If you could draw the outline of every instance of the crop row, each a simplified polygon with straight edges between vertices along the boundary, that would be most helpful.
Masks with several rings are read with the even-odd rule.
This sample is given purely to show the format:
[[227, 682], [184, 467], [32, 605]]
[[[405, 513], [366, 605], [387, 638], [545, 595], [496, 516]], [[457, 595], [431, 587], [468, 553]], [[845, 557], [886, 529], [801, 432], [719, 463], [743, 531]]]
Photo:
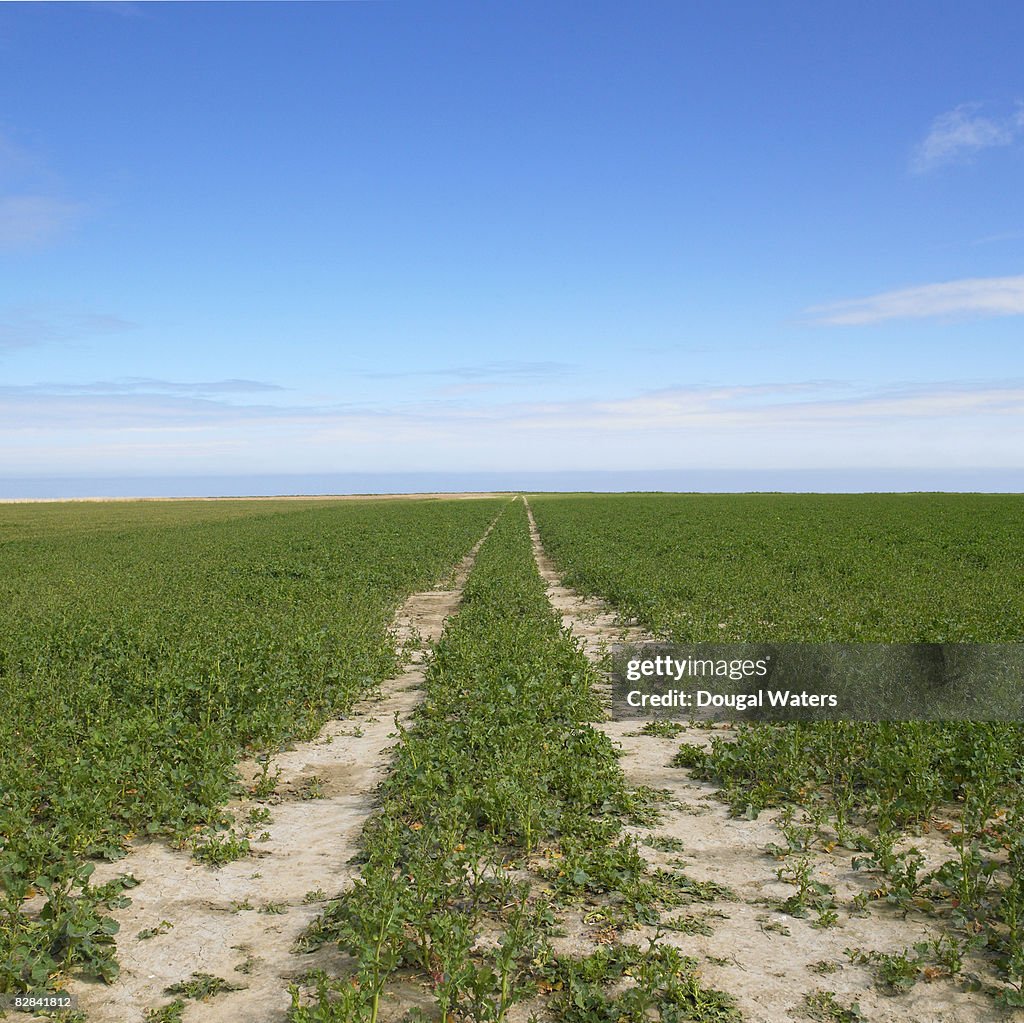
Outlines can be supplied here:
[[[532, 503], [545, 546], [571, 585], [609, 600], [663, 637], [677, 641], [1023, 641], [1024, 635], [1024, 552], [1018, 542], [1024, 525], [1024, 499], [976, 495], [874, 495], [838, 496], [740, 495], [537, 498]], [[944, 919], [959, 950], [979, 954], [1000, 973], [1002, 984], [990, 989], [1004, 1005], [1024, 1005], [1024, 725], [974, 722], [819, 722], [745, 726], [714, 740], [710, 751], [684, 744], [676, 761], [722, 786], [737, 813], [755, 816], [764, 806], [801, 806], [811, 826], [806, 835], [853, 849], [857, 866], [876, 871], [882, 880], [876, 896], [902, 908]], [[949, 859], [934, 870], [925, 869], [924, 857], [901, 842], [906, 830], [926, 825], [937, 815], [950, 842]]]
[[581, 592], [601, 595], [659, 635], [681, 642], [833, 641], [838, 642], [1018, 642], [1024, 635], [1024, 500], [1014, 495], [784, 495], [745, 494], [741, 495], [626, 495], [530, 499], [546, 550], [564, 574], [564, 582]]
[[234, 765], [246, 751], [266, 750], [317, 731], [327, 717], [345, 713], [355, 699], [396, 670], [396, 648], [388, 628], [402, 596], [435, 583], [471, 546], [497, 510], [494, 502], [253, 503], [178, 505], [47, 506], [34, 517], [18, 506], [0, 513], [0, 842], [0, 992], [42, 986], [54, 972], [77, 966], [110, 979], [117, 972], [112, 953], [114, 925], [101, 911], [121, 898], [123, 885], [91, 886], [92, 857], [118, 858], [132, 833], [164, 834], [178, 839], [225, 824], [223, 806], [238, 788]]
[[615, 931], [657, 918], [660, 907], [689, 900], [691, 883], [680, 874], [650, 874], [623, 821], [652, 818], [649, 795], [627, 790], [610, 740], [590, 724], [601, 712], [593, 694], [594, 670], [550, 606], [532, 557], [524, 505], [518, 501], [503, 514], [480, 550], [458, 613], [448, 624], [428, 664], [425, 699], [410, 730], [401, 728], [393, 766], [382, 790], [381, 806], [364, 831], [362, 876], [325, 913], [308, 937], [311, 944], [333, 940], [353, 958], [353, 975], [336, 979], [321, 975], [312, 1002], [293, 987], [292, 1023], [375, 1021], [383, 995], [417, 983], [432, 991], [441, 1020], [502, 1021], [515, 1003], [535, 996], [562, 1020], [729, 1019], [733, 1014], [726, 997], [702, 987], [689, 962], [671, 945], [632, 946], [617, 942], [584, 956], [556, 955], [553, 946], [563, 905], [578, 904], [580, 914]]

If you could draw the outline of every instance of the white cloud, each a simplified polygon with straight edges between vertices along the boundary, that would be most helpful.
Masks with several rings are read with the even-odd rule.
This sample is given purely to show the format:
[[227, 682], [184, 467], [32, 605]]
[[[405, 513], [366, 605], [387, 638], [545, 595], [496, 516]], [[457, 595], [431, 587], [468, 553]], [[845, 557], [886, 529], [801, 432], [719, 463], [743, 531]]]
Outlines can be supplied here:
[[816, 382], [729, 387], [664, 389], [608, 401], [563, 402], [525, 407], [515, 412], [510, 421], [522, 430], [579, 431], [701, 436], [703, 432], [725, 434], [746, 440], [788, 432], [833, 430], [852, 436], [861, 428], [881, 425], [893, 431], [893, 437], [924, 424], [981, 421], [992, 422], [994, 417], [1017, 426], [1024, 425], [1024, 381], [964, 385], [951, 382], [866, 389], [839, 382]]
[[920, 174], [948, 164], [962, 162], [981, 150], [1010, 145], [1024, 133], [1024, 106], [1019, 105], [1014, 115], [1001, 118], [992, 118], [979, 115], [980, 103], [963, 104], [935, 118], [928, 135], [917, 148], [911, 163], [912, 172]]
[[873, 324], [893, 319], [965, 316], [1003, 316], [1024, 314], [1024, 275], [996, 278], [970, 278], [889, 291], [866, 297], [811, 307], [804, 311], [810, 322], [817, 325], [840, 326]]
[[84, 472], [400, 471], [414, 467], [484, 469], [710, 468], [915, 465], [958, 466], [1020, 466], [1024, 442], [1024, 380], [889, 385], [871, 388], [829, 381], [661, 389], [612, 397], [538, 402], [446, 402], [314, 405], [258, 403], [180, 393], [100, 392], [104, 384], [80, 385], [76, 392], [10, 386], [0, 389], [0, 431], [6, 439], [0, 473]]

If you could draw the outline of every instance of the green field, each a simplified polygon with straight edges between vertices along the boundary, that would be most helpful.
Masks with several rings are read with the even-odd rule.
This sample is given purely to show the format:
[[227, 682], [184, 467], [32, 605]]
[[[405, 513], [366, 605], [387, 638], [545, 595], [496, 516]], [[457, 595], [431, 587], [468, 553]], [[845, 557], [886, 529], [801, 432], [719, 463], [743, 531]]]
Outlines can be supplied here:
[[[439, 1019], [501, 1022], [514, 1004], [545, 990], [556, 1018], [563, 1021], [641, 1020], [654, 1010], [662, 1020], [702, 1019], [724, 1023], [735, 1018], [729, 997], [701, 985], [691, 962], [668, 944], [646, 952], [620, 945], [592, 956], [555, 955], [550, 944], [561, 911], [570, 904], [619, 930], [657, 919], [661, 910], [693, 901], [695, 886], [684, 874], [650, 872], [624, 825], [649, 823], [657, 817], [648, 794], [627, 789], [610, 739], [590, 723], [602, 715], [592, 690], [597, 674], [550, 606], [532, 555], [524, 506], [518, 502], [507, 509], [483, 545], [466, 586], [462, 607], [437, 644], [414, 727], [403, 734], [378, 812], [365, 828], [362, 877], [327, 910], [310, 938], [316, 943], [334, 939], [353, 960], [353, 973], [336, 979], [321, 978], [314, 1005], [300, 1007], [297, 988], [291, 1023], [376, 1021], [380, 997], [391, 982], [418, 974], [437, 978], [435, 997]], [[632, 971], [638, 983], [627, 993], [611, 994], [606, 983]]]
[[871, 642], [1020, 642], [1024, 634], [1024, 498], [1007, 495], [614, 495], [530, 499], [546, 549], [573, 588], [605, 597], [656, 634], [679, 642], [842, 641]]
[[[490, 501], [295, 502], [237, 501], [26, 505], [0, 506], [0, 770], [0, 991], [43, 982], [53, 970], [77, 964], [111, 977], [110, 933], [98, 910], [113, 893], [89, 891], [87, 856], [118, 857], [129, 833], [160, 833], [180, 838], [220, 822], [222, 807], [238, 786], [232, 766], [245, 754], [315, 733], [329, 716], [345, 713], [356, 699], [396, 671], [396, 650], [388, 627], [403, 596], [437, 582], [471, 548], [501, 505]], [[19, 908], [32, 891], [44, 894], [48, 909], [30, 923]]]
[[[1015, 495], [653, 495], [534, 497], [531, 501], [544, 545], [570, 587], [605, 598], [660, 637], [679, 642], [708, 641], [1023, 642], [1024, 630], [1024, 498]], [[1024, 1005], [1024, 725], [974, 722], [821, 722], [785, 725], [752, 725], [715, 739], [710, 752], [685, 744], [676, 761], [721, 786], [737, 812], [750, 816], [769, 806], [792, 804], [805, 810], [818, 832], [864, 853], [860, 862], [887, 877], [878, 896], [909, 911], [923, 908], [947, 921], [954, 940], [974, 950], [980, 943], [1001, 971], [1006, 987], [994, 993], [1008, 1007]], [[895, 850], [907, 828], [916, 828], [937, 812], [950, 821], [949, 861], [930, 872], [915, 853]]]
[[[237, 761], [315, 733], [400, 667], [390, 626], [401, 599], [444, 578], [500, 513], [467, 581], [462, 607], [430, 654], [422, 702], [409, 729], [400, 725], [391, 770], [363, 834], [360, 877], [322, 915], [307, 942], [334, 942], [351, 957], [348, 974], [320, 977], [312, 996], [294, 989], [293, 1023], [375, 1019], [382, 993], [411, 979], [431, 987], [441, 1018], [501, 1021], [515, 1003], [537, 997], [560, 1020], [732, 1020], [737, 1011], [670, 942], [634, 947], [620, 937], [633, 927], [661, 928], [664, 911], [729, 895], [678, 870], [651, 870], [628, 829], [657, 821], [657, 794], [627, 786], [593, 689], [600, 676], [550, 606], [533, 558], [522, 502], [369, 500], [20, 505], [0, 509], [0, 779], [0, 990], [40, 989], [72, 968], [114, 979], [114, 928], [104, 912], [124, 896], [117, 886], [90, 886], [90, 858], [120, 856], [131, 834], [159, 834], [216, 863], [226, 802], [238, 791]], [[604, 598], [658, 636], [680, 641], [1024, 641], [1024, 498], [971, 495], [816, 496], [770, 495], [540, 495], [530, 499], [544, 546], [569, 586]], [[1018, 725], [849, 722], [743, 726], [717, 734], [708, 748], [683, 743], [675, 762], [716, 783], [737, 814], [753, 817], [769, 806], [793, 806], [787, 856], [838, 843], [881, 877], [874, 898], [945, 924], [948, 962], [979, 958], [1000, 978], [992, 993], [1008, 1008], [1024, 1002], [1024, 728]], [[610, 944], [580, 954], [555, 954], [551, 940], [569, 911], [608, 932]], [[939, 819], [949, 840], [948, 861], [928, 870], [902, 838]], [[807, 907], [832, 927], [834, 912], [807, 880]]]

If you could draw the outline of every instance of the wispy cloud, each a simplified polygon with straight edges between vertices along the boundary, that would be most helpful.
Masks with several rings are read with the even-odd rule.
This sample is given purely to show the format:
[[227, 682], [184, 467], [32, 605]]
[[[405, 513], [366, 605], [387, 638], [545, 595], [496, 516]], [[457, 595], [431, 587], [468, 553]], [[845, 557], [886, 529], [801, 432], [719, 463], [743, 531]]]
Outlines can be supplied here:
[[966, 103], [936, 117], [927, 136], [916, 149], [911, 162], [911, 171], [916, 174], [923, 174], [942, 166], [966, 161], [981, 150], [1011, 145], [1024, 135], [1024, 105], [1019, 104], [1014, 114], [1002, 117], [987, 117], [980, 114], [981, 104]]
[[1017, 230], [998, 233], [981, 237], [971, 240], [968, 244], [974, 246], [990, 244], [1024, 239], [1024, 231]]
[[7, 137], [0, 135], [0, 250], [36, 249], [51, 244], [71, 230], [82, 220], [88, 210], [85, 204], [63, 196], [59, 183], [39, 158]]
[[271, 405], [236, 399], [236, 395], [286, 392], [280, 385], [237, 379], [197, 383], [128, 378], [124, 380], [74, 384], [0, 385], [0, 425], [36, 430], [58, 421], [79, 423], [83, 428], [112, 427], [143, 428], [161, 425], [174, 429], [233, 424], [332, 426], [348, 423], [373, 423], [381, 430], [432, 427], [456, 430], [472, 429], [652, 431], [708, 427], [753, 430], [773, 425], [805, 426], [826, 421], [850, 423], [871, 419], [901, 420], [983, 414], [1024, 415], [1024, 380], [901, 384], [866, 389], [844, 381], [808, 381], [708, 387], [674, 387], [649, 390], [620, 397], [541, 401], [507, 401], [339, 402], [327, 405], [301, 404], [293, 400]]
[[376, 372], [365, 373], [368, 378], [381, 379], [391, 379], [425, 377], [438, 377], [466, 381], [492, 382], [509, 381], [541, 380], [564, 376], [576, 368], [572, 364], [554, 361], [529, 361], [502, 360], [491, 362], [437, 369]]
[[41, 383], [29, 385], [0, 386], [0, 395], [44, 394], [57, 395], [99, 395], [150, 394], [193, 395], [197, 396], [283, 392], [288, 389], [276, 384], [237, 378], [202, 382], [190, 382], [172, 381], [146, 377], [126, 377], [115, 380], [80, 383]]
[[1024, 380], [1011, 381], [937, 382], [866, 388], [839, 381], [815, 381], [722, 387], [665, 388], [607, 401], [586, 401], [538, 404], [521, 408], [515, 417], [532, 429], [657, 433], [661, 432], [735, 431], [753, 437], [762, 431], [801, 430], [836, 427], [846, 431], [866, 424], [888, 424], [895, 430], [914, 422], [998, 416], [1021, 420], [1024, 415]]
[[837, 326], [866, 325], [896, 319], [915, 318], [1007, 316], [1024, 314], [1024, 275], [996, 278], [970, 278], [889, 291], [870, 296], [810, 307], [803, 312], [808, 322], [816, 325]]
[[117, 333], [135, 328], [137, 324], [115, 315], [66, 307], [59, 304], [42, 306], [12, 306], [0, 312], [0, 351], [20, 349], [79, 340], [84, 337]]
[[39, 472], [342, 471], [449, 467], [503, 469], [523, 468], [678, 467], [916, 465], [969, 466], [1020, 466], [1024, 442], [1024, 380], [893, 384], [881, 388], [822, 381], [707, 387], [677, 387], [577, 400], [525, 401], [426, 401], [301, 405], [294, 395], [276, 404], [232, 395], [140, 392], [94, 393], [84, 388], [70, 394], [11, 387], [0, 389], [0, 432], [5, 439], [0, 472]]
[[11, 195], [0, 197], [0, 249], [28, 249], [42, 247], [53, 242], [70, 230], [82, 219], [85, 209], [83, 204], [45, 195]]

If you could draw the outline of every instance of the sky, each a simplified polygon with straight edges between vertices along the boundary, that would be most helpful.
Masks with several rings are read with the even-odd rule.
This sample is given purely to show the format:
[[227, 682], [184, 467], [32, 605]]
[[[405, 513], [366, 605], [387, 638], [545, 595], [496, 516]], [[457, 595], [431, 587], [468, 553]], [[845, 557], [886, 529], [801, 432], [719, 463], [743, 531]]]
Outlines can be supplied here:
[[826, 472], [832, 480], [877, 470], [894, 479], [981, 472], [990, 490], [1024, 471], [1024, 69], [1019, 52], [1024, 9], [1016, 3], [532, 2], [504, 4], [387, 1], [339, 3], [0, 3], [0, 497], [32, 478], [57, 497], [70, 479], [199, 477], [215, 492], [234, 476], [379, 473]]

